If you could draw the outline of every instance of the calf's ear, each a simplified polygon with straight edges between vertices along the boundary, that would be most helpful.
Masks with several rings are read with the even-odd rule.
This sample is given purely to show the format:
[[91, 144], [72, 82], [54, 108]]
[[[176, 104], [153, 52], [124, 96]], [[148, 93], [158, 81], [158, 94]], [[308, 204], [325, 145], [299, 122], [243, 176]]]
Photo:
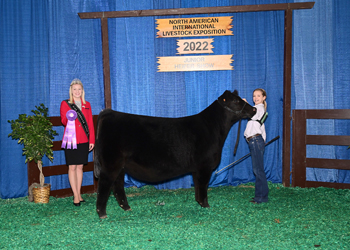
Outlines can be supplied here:
[[238, 96], [238, 91], [236, 90], [234, 90], [233, 94]]

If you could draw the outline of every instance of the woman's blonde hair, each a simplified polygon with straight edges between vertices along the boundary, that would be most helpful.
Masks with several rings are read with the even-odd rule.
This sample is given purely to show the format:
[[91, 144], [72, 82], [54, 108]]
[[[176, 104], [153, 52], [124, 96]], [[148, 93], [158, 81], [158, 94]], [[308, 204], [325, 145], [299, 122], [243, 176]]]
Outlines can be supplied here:
[[82, 83], [79, 79], [75, 78], [75, 80], [74, 78], [70, 85], [69, 94], [69, 98], [70, 96], [69, 101], [70, 103], [74, 103], [73, 96], [72, 87], [77, 84], [81, 86], [82, 88], [82, 93], [81, 97], [83, 105], [84, 104], [86, 104], [85, 99], [85, 93], [84, 88]]
[[[253, 93], [256, 91], [261, 91], [261, 92], [263, 96], [267, 97], [266, 91], [265, 90], [261, 88], [258, 88], [254, 90]], [[265, 99], [263, 102], [265, 110], [266, 112], [267, 106], [266, 97]]]

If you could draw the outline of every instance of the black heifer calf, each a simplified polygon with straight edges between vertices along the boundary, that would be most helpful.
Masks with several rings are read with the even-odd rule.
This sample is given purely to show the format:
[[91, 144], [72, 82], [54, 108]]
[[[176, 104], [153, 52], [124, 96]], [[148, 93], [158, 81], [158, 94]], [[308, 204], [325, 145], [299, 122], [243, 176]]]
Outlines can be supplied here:
[[226, 91], [208, 107], [198, 114], [192, 116], [177, 118], [165, 118], [136, 115], [109, 110], [104, 110], [99, 114], [97, 126], [94, 165], [95, 176], [99, 178], [96, 209], [100, 218], [106, 218], [106, 206], [112, 186], [114, 195], [120, 206], [125, 210], [130, 210], [124, 190], [124, 177], [125, 173], [139, 180], [150, 183], [162, 182], [188, 173], [192, 173], [195, 189], [195, 200], [203, 207], [209, 207], [207, 196], [207, 189], [212, 172], [220, 164], [222, 148], [230, 129], [234, 123], [243, 118], [250, 118], [256, 113], [255, 109], [240, 98], [236, 89], [234, 92]]

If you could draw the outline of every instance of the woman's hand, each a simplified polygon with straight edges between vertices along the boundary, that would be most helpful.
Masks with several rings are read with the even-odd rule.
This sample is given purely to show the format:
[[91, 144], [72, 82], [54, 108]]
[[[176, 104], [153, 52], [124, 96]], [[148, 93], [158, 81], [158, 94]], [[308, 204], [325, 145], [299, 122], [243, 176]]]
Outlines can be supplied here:
[[89, 144], [89, 151], [93, 150], [94, 146], [94, 144]]
[[241, 99], [244, 100], [246, 102], [248, 101], [244, 98]]

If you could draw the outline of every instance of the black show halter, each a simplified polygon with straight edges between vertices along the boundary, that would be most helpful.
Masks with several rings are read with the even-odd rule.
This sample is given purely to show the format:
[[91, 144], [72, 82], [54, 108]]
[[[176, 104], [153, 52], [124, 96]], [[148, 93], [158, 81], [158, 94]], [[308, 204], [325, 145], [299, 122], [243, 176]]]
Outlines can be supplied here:
[[[244, 102], [244, 104], [241, 110], [239, 111], [235, 111], [230, 108], [229, 107], [222, 104], [218, 98], [218, 103], [224, 108], [229, 111], [235, 114], [241, 114], [243, 110], [247, 103], [248, 102]], [[234, 155], [235, 157], [236, 153], [238, 146], [240, 134], [241, 122], [241, 118], [239, 121], [239, 125], [238, 129], [236, 142], [234, 150]], [[225, 102], [225, 99], [222, 100]]]
[[[227, 106], [226, 106], [222, 103], [221, 103], [219, 99], [217, 100], [220, 105], [227, 110], [233, 113], [237, 114], [241, 114], [244, 108], [247, 103], [245, 102], [242, 109], [239, 111], [232, 110], [232, 109]], [[224, 102], [227, 100], [223, 99], [223, 103]]]

